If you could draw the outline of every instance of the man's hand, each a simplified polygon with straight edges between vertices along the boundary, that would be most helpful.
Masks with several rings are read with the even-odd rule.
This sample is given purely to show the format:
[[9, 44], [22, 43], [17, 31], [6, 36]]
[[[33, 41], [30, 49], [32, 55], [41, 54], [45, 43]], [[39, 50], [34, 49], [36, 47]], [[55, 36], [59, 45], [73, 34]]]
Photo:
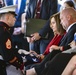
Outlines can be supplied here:
[[30, 39], [34, 39], [35, 41], [40, 39], [42, 37], [38, 34], [40, 33], [35, 32], [37, 33], [35, 33], [30, 36], [34, 36]]
[[31, 43], [35, 41], [40, 39], [42, 37], [38, 34], [40, 33], [35, 32], [37, 33], [31, 34], [31, 37], [27, 37], [27, 41]]

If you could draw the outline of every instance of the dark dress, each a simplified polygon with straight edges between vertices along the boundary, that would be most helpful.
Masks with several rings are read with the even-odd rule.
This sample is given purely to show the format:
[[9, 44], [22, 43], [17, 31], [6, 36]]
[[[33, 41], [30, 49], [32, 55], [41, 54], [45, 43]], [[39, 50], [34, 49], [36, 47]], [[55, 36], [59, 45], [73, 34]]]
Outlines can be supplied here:
[[[76, 53], [68, 54], [70, 53], [61, 53], [57, 54], [51, 61], [50, 60], [46, 67], [41, 74], [42, 75], [61, 75], [64, 69], [72, 57], [72, 55], [73, 57]], [[38, 75], [40, 75], [39, 73]]]

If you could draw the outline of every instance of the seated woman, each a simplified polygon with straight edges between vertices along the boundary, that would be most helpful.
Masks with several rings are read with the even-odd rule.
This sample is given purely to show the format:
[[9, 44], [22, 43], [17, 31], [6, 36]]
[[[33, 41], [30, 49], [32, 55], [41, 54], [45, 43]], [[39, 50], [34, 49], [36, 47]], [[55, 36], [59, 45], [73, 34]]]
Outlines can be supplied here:
[[[52, 40], [47, 47], [45, 51], [44, 54], [40, 55], [32, 51], [31, 53], [32, 53], [37, 56], [36, 57], [40, 58], [40, 60], [42, 60], [41, 63], [37, 64], [37, 65], [41, 65], [42, 64], [41, 68], [39, 70], [41, 70], [42, 71], [43, 68], [43, 69], [46, 62], [50, 60], [50, 50], [49, 49], [50, 49], [50, 46], [52, 46], [52, 45], [58, 45], [60, 42], [65, 33], [65, 30], [62, 28], [62, 25], [60, 24], [60, 13], [54, 14], [53, 16], [51, 16], [51, 18], [50, 18], [50, 26], [53, 29], [54, 34], [55, 34], [54, 38]], [[28, 72], [27, 74], [30, 73], [32, 75], [31, 72], [29, 72], [29, 70], [25, 71]], [[45, 56], [47, 56], [46, 58]], [[45, 58], [44, 57], [45, 57]], [[36, 66], [36, 65], [35, 65]], [[32, 68], [33, 69], [33, 68]], [[31, 71], [32, 71], [32, 70]]]
[[[55, 15], [51, 16], [50, 21], [50, 27], [51, 27], [53, 31], [55, 36], [53, 38], [48, 45], [44, 53], [40, 55], [41, 54], [37, 54], [35, 51], [31, 51], [29, 52], [33, 54], [41, 60], [48, 54], [50, 53], [50, 50], [49, 50], [52, 45], [57, 45], [61, 42], [60, 41], [66, 32], [65, 31], [62, 27], [62, 25], [60, 23], [60, 18], [59, 20], [60, 14], [61, 13], [56, 13], [58, 14], [53, 14]], [[19, 49], [19, 53], [24, 53], [25, 51], [20, 50], [22, 51], [20, 51]]]
[[61, 42], [60, 41], [64, 35], [65, 34], [65, 30], [63, 29], [61, 24], [60, 23], [60, 18], [59, 20], [60, 14], [61, 13], [58, 13], [54, 14], [52, 17], [51, 15], [50, 22], [50, 26], [52, 29], [54, 33], [54, 35], [55, 35], [46, 48], [45, 52], [44, 53], [40, 55], [36, 53], [33, 51], [30, 52], [36, 55], [36, 56], [42, 60], [46, 55], [50, 53], [50, 50], [49, 50], [52, 45], [57, 45]]

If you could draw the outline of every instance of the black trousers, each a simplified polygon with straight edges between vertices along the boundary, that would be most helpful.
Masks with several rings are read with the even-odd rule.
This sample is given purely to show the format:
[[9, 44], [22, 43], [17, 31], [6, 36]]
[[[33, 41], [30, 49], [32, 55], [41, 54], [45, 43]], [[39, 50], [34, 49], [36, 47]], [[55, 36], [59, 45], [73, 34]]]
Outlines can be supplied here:
[[56, 55], [47, 65], [41, 74], [42, 75], [61, 75], [64, 69], [68, 63], [69, 61], [72, 57], [73, 56], [76, 54], [70, 54], [64, 53], [60, 53]]
[[1, 60], [0, 61], [0, 75], [7, 75], [6, 70], [6, 65], [5, 61]]

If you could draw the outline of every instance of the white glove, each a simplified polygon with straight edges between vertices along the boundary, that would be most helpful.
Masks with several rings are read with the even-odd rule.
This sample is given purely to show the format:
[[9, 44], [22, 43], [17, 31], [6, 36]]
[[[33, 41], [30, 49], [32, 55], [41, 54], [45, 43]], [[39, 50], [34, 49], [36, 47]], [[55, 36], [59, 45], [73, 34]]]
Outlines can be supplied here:
[[19, 49], [18, 52], [19, 54], [23, 54], [22, 53], [26, 55], [30, 54], [31, 53], [27, 51], [22, 49]]

